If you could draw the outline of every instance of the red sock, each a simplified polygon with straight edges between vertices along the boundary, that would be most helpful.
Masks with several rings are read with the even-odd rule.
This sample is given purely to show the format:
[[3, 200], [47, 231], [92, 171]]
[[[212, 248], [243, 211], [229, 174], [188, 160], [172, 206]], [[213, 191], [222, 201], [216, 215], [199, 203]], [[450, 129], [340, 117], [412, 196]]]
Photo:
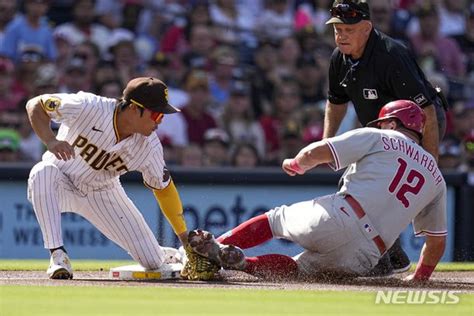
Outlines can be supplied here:
[[252, 218], [236, 227], [230, 231], [217, 238], [217, 242], [228, 245], [229, 244], [245, 249], [253, 247], [263, 243], [273, 238], [267, 215], [263, 214]]
[[274, 278], [289, 278], [297, 276], [298, 268], [297, 263], [290, 257], [284, 255], [278, 254], [270, 254], [254, 257], [247, 257], [246, 259], [247, 265], [244, 271], [248, 273], [259, 277], [276, 279]]

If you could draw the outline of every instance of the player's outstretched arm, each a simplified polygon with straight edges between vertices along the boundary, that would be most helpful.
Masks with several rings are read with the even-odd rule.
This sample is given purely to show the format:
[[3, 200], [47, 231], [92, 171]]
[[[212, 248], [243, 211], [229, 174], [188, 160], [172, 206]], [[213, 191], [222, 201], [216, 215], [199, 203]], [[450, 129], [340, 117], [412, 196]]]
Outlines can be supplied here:
[[35, 97], [27, 102], [26, 108], [28, 115], [29, 119], [33, 129], [37, 135], [45, 145], [49, 151], [55, 155], [57, 159], [64, 160], [68, 160], [75, 157], [73, 148], [70, 144], [65, 141], [60, 141], [56, 139], [56, 137], [51, 128], [51, 119], [44, 110], [42, 106], [40, 97]]
[[165, 216], [183, 245], [183, 246], [187, 246], [187, 241], [188, 235], [186, 223], [183, 214], [183, 210], [182, 203], [179, 196], [178, 192], [172, 179], [168, 186], [161, 190], [153, 190], [154, 195], [158, 202], [161, 210]]
[[426, 236], [426, 240], [421, 252], [419, 261], [414, 274], [409, 275], [406, 280], [415, 282], [420, 281], [427, 281], [430, 277], [436, 266], [443, 255], [445, 250], [446, 242], [446, 236]]
[[297, 174], [301, 175], [320, 164], [333, 162], [333, 156], [331, 151], [326, 141], [318, 141], [307, 146], [302, 149], [294, 158], [290, 159], [285, 159], [282, 164], [282, 168], [288, 175], [293, 176]]

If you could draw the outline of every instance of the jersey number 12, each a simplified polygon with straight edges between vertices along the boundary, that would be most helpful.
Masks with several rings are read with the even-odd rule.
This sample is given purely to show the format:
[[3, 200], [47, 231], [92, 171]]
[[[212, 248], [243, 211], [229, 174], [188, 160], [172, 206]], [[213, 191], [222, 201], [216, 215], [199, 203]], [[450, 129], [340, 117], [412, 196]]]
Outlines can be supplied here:
[[[415, 195], [417, 195], [425, 182], [425, 179], [422, 174], [412, 168], [405, 177], [407, 167], [407, 163], [403, 158], [398, 158], [399, 168], [398, 168], [395, 176], [390, 184], [389, 188], [389, 192], [393, 194], [396, 190], [396, 198], [401, 201], [405, 208], [409, 208], [409, 201], [405, 195], [409, 192]], [[402, 182], [401, 186], [398, 185]], [[397, 191], [397, 186], [399, 188]]]

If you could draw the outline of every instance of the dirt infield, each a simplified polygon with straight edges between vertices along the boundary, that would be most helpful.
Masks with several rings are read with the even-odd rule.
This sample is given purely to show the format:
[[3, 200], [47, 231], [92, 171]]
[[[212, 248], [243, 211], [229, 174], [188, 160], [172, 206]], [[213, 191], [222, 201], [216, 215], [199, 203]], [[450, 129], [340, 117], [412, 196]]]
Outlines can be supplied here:
[[[260, 280], [244, 273], [224, 271], [220, 281], [200, 282], [180, 280], [124, 281], [110, 279], [107, 271], [94, 272], [78, 271], [74, 272], [74, 280], [49, 280], [44, 271], [0, 271], [0, 285], [33, 285], [56, 286], [111, 286], [115, 287], [136, 286], [163, 287], [190, 288], [194, 287], [215, 288], [250, 289], [300, 290], [371, 291], [393, 289], [413, 289], [413, 286], [409, 286], [401, 280], [408, 273], [382, 278], [358, 278], [350, 280], [316, 280], [305, 282], [287, 281], [283, 282]], [[427, 284], [415, 286], [419, 289], [454, 290], [464, 293], [474, 293], [474, 271], [465, 271], [463, 272], [438, 272], [434, 274], [432, 280]]]

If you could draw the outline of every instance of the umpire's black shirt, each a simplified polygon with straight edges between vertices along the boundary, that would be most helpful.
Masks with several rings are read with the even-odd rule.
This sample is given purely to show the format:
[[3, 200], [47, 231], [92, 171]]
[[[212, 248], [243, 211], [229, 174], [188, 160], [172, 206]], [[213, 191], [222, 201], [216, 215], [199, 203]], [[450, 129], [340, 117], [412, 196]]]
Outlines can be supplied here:
[[357, 60], [353, 60], [348, 56], [342, 54], [337, 47], [332, 54], [329, 72], [329, 84], [328, 101], [334, 104], [344, 104], [352, 100], [360, 123], [364, 126], [371, 121], [377, 119], [381, 107], [391, 101], [402, 99], [410, 99], [422, 107], [432, 104], [437, 99], [436, 91], [426, 79], [409, 49], [399, 42], [372, 28], [366, 47], [361, 58]]

